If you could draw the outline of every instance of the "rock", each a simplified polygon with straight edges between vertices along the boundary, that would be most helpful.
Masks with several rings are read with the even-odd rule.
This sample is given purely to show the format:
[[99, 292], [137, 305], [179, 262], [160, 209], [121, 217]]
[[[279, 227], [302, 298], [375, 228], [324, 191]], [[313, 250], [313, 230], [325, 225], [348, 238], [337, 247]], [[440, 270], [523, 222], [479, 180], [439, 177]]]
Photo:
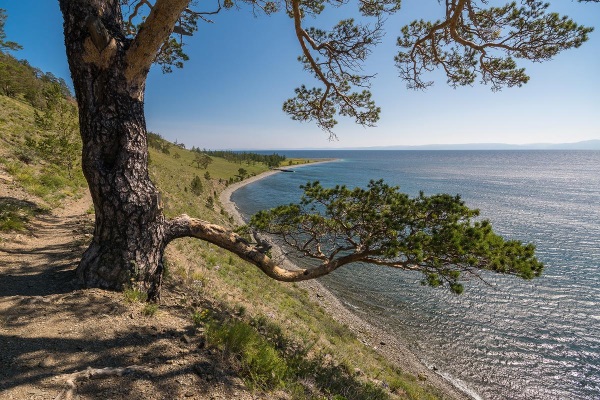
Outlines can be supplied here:
[[184, 343], [189, 344], [193, 341], [192, 340], [187, 334], [183, 334], [181, 338], [181, 339]]
[[47, 356], [37, 365], [42, 368], [47, 368], [52, 367], [55, 363], [54, 358], [53, 360], [52, 356]]

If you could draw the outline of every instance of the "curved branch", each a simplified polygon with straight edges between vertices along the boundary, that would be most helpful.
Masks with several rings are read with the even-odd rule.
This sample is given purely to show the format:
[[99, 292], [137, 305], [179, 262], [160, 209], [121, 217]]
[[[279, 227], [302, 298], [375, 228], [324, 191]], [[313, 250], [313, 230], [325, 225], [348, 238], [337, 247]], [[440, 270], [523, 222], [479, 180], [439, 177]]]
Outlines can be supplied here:
[[322, 263], [312, 268], [302, 268], [291, 270], [279, 265], [265, 254], [260, 251], [258, 247], [251, 244], [239, 235], [223, 227], [183, 214], [176, 218], [166, 222], [166, 243], [178, 238], [187, 237], [193, 237], [207, 241], [231, 252], [261, 269], [264, 273], [275, 280], [287, 282], [297, 282], [312, 279], [326, 275], [344, 265], [363, 259], [367, 254], [355, 253]]
[[137, 89], [141, 91], [145, 77], [155, 59], [157, 54], [161, 47], [170, 36], [181, 14], [189, 4], [189, 0], [157, 0], [150, 13], [138, 32], [126, 54], [126, 63], [125, 76], [129, 82], [140, 85]]
[[310, 51], [306, 45], [305, 40], [309, 42], [314, 49], [318, 49], [318, 46], [303, 28], [301, 24], [302, 16], [300, 8], [300, 0], [292, 0], [292, 8], [296, 35], [304, 55], [307, 59], [316, 75], [321, 80], [328, 90], [333, 85], [326, 77], [314, 59]]

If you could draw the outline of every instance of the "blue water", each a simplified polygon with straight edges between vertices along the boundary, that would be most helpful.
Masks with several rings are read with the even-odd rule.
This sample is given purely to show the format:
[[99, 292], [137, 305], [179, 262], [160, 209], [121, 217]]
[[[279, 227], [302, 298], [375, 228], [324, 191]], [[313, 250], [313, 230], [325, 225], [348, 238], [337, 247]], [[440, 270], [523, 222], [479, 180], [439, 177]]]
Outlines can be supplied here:
[[446, 290], [424, 287], [419, 284], [421, 274], [375, 267], [353, 266], [345, 267], [322, 279], [323, 283], [350, 307], [366, 319], [401, 337], [427, 365], [434, 366], [446, 376], [465, 385], [484, 399], [600, 399], [600, 151], [377, 151], [311, 152], [283, 152], [290, 157], [334, 157], [341, 161], [297, 168], [295, 173], [280, 173], [235, 191], [233, 199], [244, 214], [299, 200], [301, 193], [297, 186], [316, 179], [325, 185], [365, 186], [369, 180], [382, 178], [414, 196], [422, 189], [427, 194], [441, 193], [460, 194], [470, 207], [480, 209], [482, 216], [491, 220], [496, 231], [507, 238], [535, 242], [538, 256], [546, 267], [543, 277], [530, 281], [493, 274], [486, 275], [492, 287], [476, 282], [467, 283], [464, 295], [456, 296]]

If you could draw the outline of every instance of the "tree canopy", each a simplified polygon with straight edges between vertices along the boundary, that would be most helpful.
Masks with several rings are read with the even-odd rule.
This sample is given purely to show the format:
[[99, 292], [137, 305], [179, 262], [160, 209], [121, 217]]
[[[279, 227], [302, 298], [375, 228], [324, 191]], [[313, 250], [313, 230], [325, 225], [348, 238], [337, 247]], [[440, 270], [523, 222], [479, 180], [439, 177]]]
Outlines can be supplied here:
[[14, 50], [18, 50], [22, 48], [18, 43], [6, 40], [6, 35], [4, 30], [4, 26], [6, 21], [7, 16], [4, 9], [0, 8], [0, 51]]
[[[313, 121], [332, 136], [337, 116], [346, 116], [365, 126], [373, 126], [379, 118], [380, 109], [372, 98], [369, 87], [376, 74], [363, 72], [364, 62], [385, 33], [386, 16], [400, 11], [401, 0], [357, 0], [355, 11], [346, 7], [350, 2], [343, 0], [233, 0], [217, 1], [214, 9], [204, 11], [194, 2], [170, 0], [159, 0], [154, 5], [142, 0], [122, 0], [127, 34], [139, 36], [141, 26], [147, 27], [154, 11], [163, 7], [178, 6], [182, 9], [172, 29], [172, 34], [160, 45], [155, 61], [168, 73], [174, 67], [181, 68], [188, 57], [184, 51], [184, 37], [193, 35], [199, 22], [211, 22], [210, 16], [228, 8], [249, 4], [255, 13], [286, 12], [294, 21], [294, 29], [300, 48], [299, 62], [322, 84], [318, 87], [299, 86], [295, 91], [295, 95], [284, 103], [283, 110], [297, 121]], [[398, 51], [394, 58], [399, 75], [410, 89], [425, 89], [433, 83], [427, 75], [435, 69], [442, 69], [446, 75], [448, 84], [455, 87], [473, 84], [479, 82], [488, 85], [495, 91], [504, 87], [521, 86], [530, 79], [524, 68], [519, 66], [518, 59], [538, 62], [549, 60], [563, 50], [579, 47], [588, 37], [593, 28], [578, 25], [571, 19], [551, 11], [550, 3], [532, 0], [513, 1], [501, 6], [490, 6], [486, 0], [448, 0], [439, 2], [444, 9], [444, 18], [436, 21], [416, 20], [401, 28], [397, 41]], [[317, 17], [327, 8], [335, 8], [348, 15], [328, 30], [304, 26], [310, 17]]]
[[462, 279], [472, 277], [481, 278], [479, 270], [488, 270], [529, 279], [541, 275], [543, 265], [534, 257], [534, 246], [530, 244], [524, 245], [516, 241], [507, 241], [493, 232], [490, 222], [486, 220], [475, 220], [479, 214], [478, 210], [469, 209], [459, 197], [446, 194], [426, 196], [422, 193], [413, 199], [401, 192], [399, 187], [392, 187], [380, 180], [370, 182], [366, 189], [358, 188], [350, 189], [344, 186], [324, 188], [317, 181], [303, 186], [304, 194], [299, 204], [291, 204], [260, 212], [251, 218], [250, 226], [276, 240], [293, 256], [310, 258], [321, 263], [314, 269], [326, 271], [335, 269], [352, 262], [358, 262], [423, 272], [424, 276], [423, 283], [434, 287], [444, 285], [457, 294], [463, 291]]

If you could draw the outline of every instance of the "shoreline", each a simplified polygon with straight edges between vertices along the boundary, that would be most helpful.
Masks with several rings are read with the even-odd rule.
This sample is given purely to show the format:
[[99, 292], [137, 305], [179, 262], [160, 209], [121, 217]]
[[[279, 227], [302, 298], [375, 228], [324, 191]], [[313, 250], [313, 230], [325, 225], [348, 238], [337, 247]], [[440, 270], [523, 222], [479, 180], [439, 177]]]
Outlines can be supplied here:
[[[235, 203], [231, 199], [232, 194], [237, 190], [245, 186], [263, 179], [278, 173], [285, 173], [285, 171], [278, 169], [273, 169], [259, 174], [228, 186], [219, 194], [219, 201], [223, 207], [234, 219], [235, 223], [240, 224], [245, 224], [240, 212]], [[303, 164], [297, 164], [284, 169], [293, 169], [320, 164], [340, 161], [340, 159], [327, 159]]]
[[[372, 348], [403, 371], [413, 374], [419, 379], [423, 379], [444, 393], [445, 398], [459, 400], [470, 400], [479, 398], [467, 388], [460, 388], [460, 382], [454, 382], [434, 370], [429, 368], [410, 350], [408, 346], [393, 335], [361, 318], [344, 305], [339, 299], [317, 280], [308, 280], [296, 284], [307, 291], [310, 299], [321, 306], [333, 319], [349, 328], [363, 344]], [[245, 224], [240, 211], [231, 199], [232, 194], [237, 190], [245, 186], [275, 174], [284, 172], [280, 170], [271, 170], [229, 186], [218, 195], [222, 206], [234, 219], [236, 224]], [[322, 163], [339, 161], [339, 158], [292, 166], [290, 169]], [[283, 264], [288, 268], [294, 268], [294, 264], [286, 259]]]

